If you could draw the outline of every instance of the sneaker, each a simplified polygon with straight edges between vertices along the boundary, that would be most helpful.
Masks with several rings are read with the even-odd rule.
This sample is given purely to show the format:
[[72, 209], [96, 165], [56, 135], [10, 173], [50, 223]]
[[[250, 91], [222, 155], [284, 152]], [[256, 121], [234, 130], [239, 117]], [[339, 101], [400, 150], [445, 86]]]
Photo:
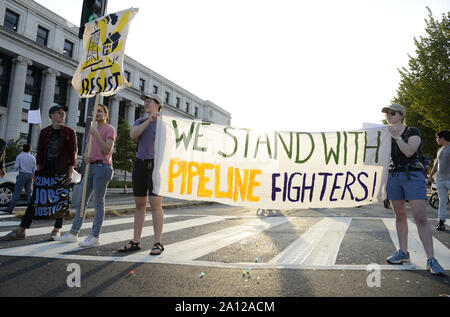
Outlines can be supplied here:
[[387, 258], [386, 259], [387, 262], [391, 264], [396, 264], [409, 263], [410, 261], [410, 259], [409, 252], [406, 252], [406, 253], [400, 250], [399, 250], [394, 253], [394, 254]]
[[57, 241], [60, 239], [60, 232], [58, 231], [52, 230], [50, 234], [50, 240]]
[[14, 230], [5, 236], [1, 237], [0, 240], [3, 241], [9, 241], [20, 240], [24, 240], [25, 238], [25, 232], [19, 232], [17, 228], [16, 230]]
[[89, 235], [85, 240], [79, 243], [79, 246], [84, 247], [91, 247], [98, 246], [100, 245], [99, 238], [94, 237], [93, 235]]
[[447, 221], [443, 220], [440, 219], [438, 224], [436, 228], [436, 230], [443, 231], [445, 231], [445, 222]]
[[78, 242], [78, 236], [76, 235], [74, 235], [69, 232], [67, 232], [57, 240], [58, 242], [65, 243], [71, 243]]
[[429, 270], [432, 274], [441, 276], [445, 276], [446, 275], [445, 271], [439, 263], [436, 258], [429, 258], [427, 261], [427, 270]]

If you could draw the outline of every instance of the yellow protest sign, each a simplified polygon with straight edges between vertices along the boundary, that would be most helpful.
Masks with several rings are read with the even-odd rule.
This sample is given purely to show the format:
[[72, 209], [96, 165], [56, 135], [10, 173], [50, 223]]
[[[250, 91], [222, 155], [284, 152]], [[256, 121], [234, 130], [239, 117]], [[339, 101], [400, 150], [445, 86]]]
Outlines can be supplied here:
[[91, 97], [97, 95], [109, 96], [130, 85], [127, 81], [124, 75], [123, 63], [125, 46], [131, 21], [138, 12], [138, 8], [132, 8], [115, 13], [112, 13], [86, 24], [83, 39], [83, 54], [72, 80], [72, 84], [79, 93], [80, 97]]

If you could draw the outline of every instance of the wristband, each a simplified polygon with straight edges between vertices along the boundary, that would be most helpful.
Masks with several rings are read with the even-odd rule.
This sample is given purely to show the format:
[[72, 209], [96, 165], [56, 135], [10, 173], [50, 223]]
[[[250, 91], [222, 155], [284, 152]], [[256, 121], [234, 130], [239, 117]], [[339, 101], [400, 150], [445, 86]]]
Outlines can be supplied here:
[[399, 136], [395, 138], [397, 141], [401, 141], [402, 140], [401, 136]]

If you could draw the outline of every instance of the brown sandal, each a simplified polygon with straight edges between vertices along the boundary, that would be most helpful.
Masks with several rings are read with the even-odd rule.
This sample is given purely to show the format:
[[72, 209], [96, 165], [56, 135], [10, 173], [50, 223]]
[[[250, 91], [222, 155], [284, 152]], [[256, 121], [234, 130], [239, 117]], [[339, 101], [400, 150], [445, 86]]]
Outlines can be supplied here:
[[141, 250], [140, 243], [141, 242], [136, 243], [132, 241], [131, 241], [122, 248], [117, 251], [122, 252], [128, 252]]

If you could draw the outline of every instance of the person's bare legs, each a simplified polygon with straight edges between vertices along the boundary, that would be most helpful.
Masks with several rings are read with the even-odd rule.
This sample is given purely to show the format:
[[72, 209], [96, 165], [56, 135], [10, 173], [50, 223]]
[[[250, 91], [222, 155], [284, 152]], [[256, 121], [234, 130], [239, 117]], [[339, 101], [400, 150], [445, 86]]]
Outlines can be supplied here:
[[164, 220], [164, 216], [162, 206], [162, 197], [160, 196], [150, 196], [149, 199], [152, 212], [152, 217], [154, 232], [154, 243], [161, 243], [162, 233]]
[[412, 211], [414, 219], [416, 223], [420, 239], [423, 245], [426, 254], [428, 259], [434, 256], [433, 239], [430, 225], [429, 225], [426, 213], [426, 201], [423, 199], [419, 200], [415, 200], [409, 201]]
[[403, 200], [391, 200], [391, 201], [396, 218], [396, 229], [399, 242], [400, 250], [406, 253], [408, 246], [408, 230], [407, 217], [406, 202]]
[[136, 243], [140, 243], [141, 241], [141, 236], [145, 220], [146, 210], [147, 197], [146, 196], [138, 197], [134, 196], [136, 207], [136, 208], [134, 216], [134, 231], [133, 242]]

